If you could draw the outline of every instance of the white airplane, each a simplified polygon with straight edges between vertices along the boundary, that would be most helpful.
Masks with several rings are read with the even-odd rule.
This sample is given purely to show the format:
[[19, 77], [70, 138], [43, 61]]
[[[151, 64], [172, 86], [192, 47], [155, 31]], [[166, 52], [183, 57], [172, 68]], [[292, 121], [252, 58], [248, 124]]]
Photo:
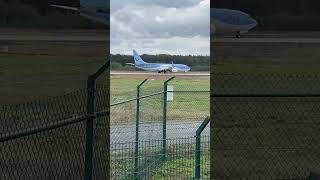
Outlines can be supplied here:
[[172, 61], [172, 64], [158, 63], [148, 63], [142, 60], [142, 59], [135, 50], [133, 50], [133, 54], [134, 62], [136, 63], [126, 63], [127, 65], [131, 65], [136, 67], [136, 68], [148, 71], [155, 71], [159, 73], [164, 72], [162, 73], [171, 72], [187, 72], [191, 70], [192, 69], [188, 66], [184, 64], [174, 64]]
[[211, 26], [212, 32], [216, 34], [229, 33], [236, 33], [236, 38], [240, 38], [241, 33], [246, 33], [251, 29], [255, 27], [258, 24], [256, 20], [254, 19], [249, 15], [243, 12], [237, 10], [225, 9], [215, 8], [211, 8], [210, 12], [211, 20]]
[[80, 0], [80, 7], [74, 7], [59, 5], [50, 5], [53, 7], [70, 10], [79, 12], [80, 14], [81, 15], [85, 17], [96, 21], [101, 22], [105, 24], [108, 24], [109, 22], [110, 13], [109, 12], [109, 0]]

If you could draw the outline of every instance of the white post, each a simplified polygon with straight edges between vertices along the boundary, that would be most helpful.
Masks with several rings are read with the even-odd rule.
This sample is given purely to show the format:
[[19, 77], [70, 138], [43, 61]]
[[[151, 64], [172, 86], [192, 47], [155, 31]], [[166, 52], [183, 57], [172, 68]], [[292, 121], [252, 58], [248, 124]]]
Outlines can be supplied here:
[[173, 101], [173, 86], [167, 86], [167, 92], [168, 90], [167, 97], [167, 101]]

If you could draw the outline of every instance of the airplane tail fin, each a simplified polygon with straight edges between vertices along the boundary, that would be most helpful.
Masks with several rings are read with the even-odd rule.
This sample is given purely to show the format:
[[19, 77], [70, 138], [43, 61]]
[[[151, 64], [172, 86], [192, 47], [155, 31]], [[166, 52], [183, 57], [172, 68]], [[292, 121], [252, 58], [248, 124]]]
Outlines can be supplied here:
[[135, 50], [133, 50], [133, 54], [134, 60], [136, 65], [144, 64], [147, 62], [144, 62]]

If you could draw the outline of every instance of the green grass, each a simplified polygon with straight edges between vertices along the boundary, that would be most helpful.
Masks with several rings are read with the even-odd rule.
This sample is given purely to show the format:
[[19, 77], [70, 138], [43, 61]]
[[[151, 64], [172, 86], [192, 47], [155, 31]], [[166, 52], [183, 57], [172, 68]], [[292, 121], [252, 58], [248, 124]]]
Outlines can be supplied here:
[[[104, 63], [104, 60], [100, 57], [63, 56], [33, 55], [0, 54], [1, 63], [0, 64], [0, 81], [3, 85], [0, 91], [1, 94], [6, 94], [6, 96], [1, 96], [0, 99], [1, 104], [15, 104], [33, 100], [42, 97], [61, 95], [79, 88], [85, 88], [87, 76], [92, 73]], [[239, 63], [219, 63], [214, 65], [213, 72], [219, 72], [250, 73], [269, 73], [318, 74], [320, 70], [319, 64], [303, 65], [296, 64], [288, 65], [283, 65]], [[135, 97], [136, 86], [144, 79], [134, 77], [125, 79], [116, 77], [111, 79], [111, 96], [121, 99], [125, 99], [129, 97]], [[176, 90], [183, 89], [193, 90], [196, 89], [208, 89], [210, 85], [209, 79], [181, 79], [177, 78], [171, 82]], [[147, 90], [142, 90], [142, 94], [147, 94], [162, 89], [162, 81], [166, 78], [160, 79], [150, 80], [143, 87]]]
[[[167, 153], [167, 160], [165, 161], [162, 160], [161, 150], [161, 146], [152, 143], [158, 141], [149, 141], [146, 143], [153, 146], [150, 148], [144, 148], [140, 150], [139, 155], [139, 169], [138, 173], [140, 177], [150, 179], [192, 179], [195, 174], [195, 158], [194, 145], [189, 142], [186, 144], [180, 144], [178, 140], [175, 139], [176, 144], [168, 146]], [[111, 151], [111, 179], [129, 179], [133, 177], [134, 169], [134, 156], [133, 147], [129, 149], [119, 149]], [[207, 141], [202, 143], [201, 166], [201, 179], [209, 179], [210, 165], [209, 161], [210, 157], [209, 152], [209, 142]], [[193, 137], [189, 138], [184, 138], [183, 141], [190, 141]], [[209, 136], [204, 139], [209, 139]]]
[[[144, 80], [131, 78], [128, 76], [129, 77], [117, 78], [112, 78], [111, 76], [110, 84], [111, 98], [115, 97], [118, 98], [127, 99], [136, 97], [136, 87]], [[148, 94], [148, 90], [150, 92], [157, 92], [162, 89], [161, 81], [159, 80], [151, 80], [145, 84], [146, 85], [141, 88], [142, 95], [144, 94]]]
[[[193, 158], [187, 157], [185, 158], [180, 158], [165, 162], [159, 166], [152, 177], [152, 179], [160, 180], [163, 179], [191, 179], [194, 177], [195, 173], [195, 159]], [[203, 154], [201, 157], [201, 178], [204, 179], [210, 179], [210, 169], [209, 154]]]
[[[200, 120], [209, 115], [210, 107], [209, 92], [203, 92], [197, 93], [193, 92], [185, 93], [186, 92], [180, 93], [177, 92], [173, 94], [174, 100], [168, 102], [168, 120], [173, 120], [175, 121], [180, 120], [185, 121], [196, 120]], [[127, 77], [120, 78], [111, 78], [111, 98], [113, 103], [136, 97], [136, 86], [143, 80]], [[141, 99], [140, 104], [141, 115], [140, 122], [161, 122], [163, 117], [162, 113], [163, 109], [163, 93], [155, 96]], [[177, 91], [209, 91], [210, 89], [209, 78], [205, 79], [198, 79], [195, 77], [189, 80], [185, 79], [181, 79], [178, 78], [174, 80], [169, 84]], [[122, 122], [126, 123], [135, 121], [135, 102], [114, 106], [111, 109], [112, 122], [117, 124]], [[149, 80], [141, 89], [141, 96], [163, 91], [163, 80]]]
[[80, 57], [33, 55], [22, 55], [0, 54], [1, 63], [0, 64], [0, 81], [2, 85], [0, 89], [0, 93], [6, 96], [0, 96], [0, 100], [1, 104], [17, 104], [35, 100], [42, 97], [62, 95], [67, 92], [71, 92], [78, 89], [85, 89], [87, 77], [98, 69], [104, 62], [104, 60], [98, 57]]
[[[137, 86], [144, 80], [142, 79], [138, 79], [133, 76], [128, 76], [126, 77], [120, 77], [113, 78], [112, 76], [110, 81], [111, 85], [111, 98], [124, 99], [136, 98], [136, 92]], [[177, 77], [168, 84], [172, 86], [173, 86], [174, 90], [178, 91], [180, 90], [189, 91], [204, 90], [208, 90], [210, 89], [210, 85], [209, 78], [205, 79], [197, 79], [196, 77], [192, 79], [186, 79]], [[166, 78], [160, 79], [162, 80], [154, 79], [150, 78], [141, 88], [141, 96], [162, 91], [163, 91], [163, 83]], [[174, 76], [174, 74], [171, 75]]]

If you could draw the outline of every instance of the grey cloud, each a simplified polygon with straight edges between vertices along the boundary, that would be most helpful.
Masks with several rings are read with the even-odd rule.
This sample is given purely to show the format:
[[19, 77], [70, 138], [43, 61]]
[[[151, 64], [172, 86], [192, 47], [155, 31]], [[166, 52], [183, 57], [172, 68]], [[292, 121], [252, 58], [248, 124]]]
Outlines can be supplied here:
[[[181, 43], [176, 43], [172, 40], [178, 37], [180, 42], [182, 38], [186, 42], [193, 43], [187, 39], [192, 39], [196, 37], [202, 37], [197, 39], [200, 42], [210, 38], [210, 0], [153, 0], [137, 0], [133, 1], [121, 0], [122, 1], [111, 0], [111, 9], [114, 9], [111, 14], [111, 46], [132, 46], [132, 44], [146, 44], [150, 47], [155, 48], [172, 49], [177, 48], [176, 44], [185, 45]], [[127, 51], [122, 47], [110, 48], [118, 51]], [[125, 6], [121, 6], [120, 2], [129, 2]], [[208, 39], [207, 47], [209, 55], [209, 48], [210, 44]], [[183, 47], [189, 49], [186, 45]], [[191, 50], [196, 48], [194, 46]]]
[[[205, 36], [209, 36], [210, 29], [210, 25], [209, 8], [204, 4], [200, 5], [198, 4], [197, 6], [185, 8], [169, 8], [157, 7], [153, 6], [146, 8], [142, 8], [135, 6], [125, 7], [112, 14], [111, 27], [116, 24], [121, 24], [122, 27], [127, 26], [127, 29], [131, 30], [133, 36], [159, 37], [167, 38], [168, 37], [179, 36], [184, 37], [200, 35]], [[125, 33], [129, 33], [126, 30]]]
[[173, 7], [177, 8], [193, 6], [197, 4], [203, 0], [111, 0], [111, 10], [114, 11], [115, 11], [122, 8], [126, 6], [130, 6], [134, 5], [142, 7], [143, 6], [156, 6], [169, 7]]

